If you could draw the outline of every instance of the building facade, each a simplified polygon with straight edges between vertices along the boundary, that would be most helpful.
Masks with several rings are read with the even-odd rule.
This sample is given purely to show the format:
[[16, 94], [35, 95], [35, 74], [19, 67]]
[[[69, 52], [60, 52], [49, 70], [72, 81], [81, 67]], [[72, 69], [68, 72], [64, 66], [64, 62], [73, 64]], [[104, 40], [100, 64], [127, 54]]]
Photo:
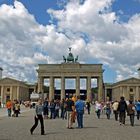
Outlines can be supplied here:
[[18, 101], [23, 100], [29, 100], [30, 93], [29, 95], [29, 93], [31, 89], [34, 90], [34, 88], [33, 84], [31, 88], [29, 84], [28, 86], [25, 82], [20, 81], [10, 78], [4, 78], [0, 80], [0, 100], [2, 104], [5, 104], [8, 99], [9, 101], [9, 99], [13, 101], [15, 99], [20, 100]]
[[140, 99], [140, 79], [136, 78], [132, 78], [134, 77], [131, 78], [117, 82], [113, 84], [105, 84], [105, 91], [106, 101], [107, 99], [112, 100], [120, 100], [120, 98], [121, 96], [125, 97], [126, 100], [134, 100], [132, 101]]

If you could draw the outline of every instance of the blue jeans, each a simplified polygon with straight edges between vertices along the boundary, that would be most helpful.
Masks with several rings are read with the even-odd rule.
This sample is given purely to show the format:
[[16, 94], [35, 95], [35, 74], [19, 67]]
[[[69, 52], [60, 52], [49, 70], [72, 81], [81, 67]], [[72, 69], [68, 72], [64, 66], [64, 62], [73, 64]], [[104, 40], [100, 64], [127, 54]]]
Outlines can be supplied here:
[[53, 110], [51, 110], [51, 114], [50, 119], [55, 119], [55, 111]]
[[111, 111], [112, 110], [107, 108], [106, 111], [107, 119], [110, 119]]
[[6, 110], [8, 111], [8, 116], [11, 117], [11, 108]]
[[77, 111], [77, 116], [78, 128], [83, 128], [83, 117], [84, 111]]

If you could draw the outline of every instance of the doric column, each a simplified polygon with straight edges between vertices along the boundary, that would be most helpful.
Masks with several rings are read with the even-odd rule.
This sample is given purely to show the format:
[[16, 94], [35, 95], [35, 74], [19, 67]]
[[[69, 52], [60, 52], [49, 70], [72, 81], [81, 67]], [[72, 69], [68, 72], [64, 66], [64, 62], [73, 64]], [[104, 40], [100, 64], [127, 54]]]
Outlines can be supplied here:
[[76, 78], [76, 96], [79, 96], [80, 94], [80, 77], [78, 75]]
[[12, 90], [13, 92], [13, 87], [11, 85], [10, 87], [10, 100], [13, 100], [13, 95]]
[[106, 103], [107, 97], [107, 88], [105, 88], [104, 100]]
[[54, 77], [51, 76], [50, 78], [50, 82], [49, 93], [49, 100], [52, 101], [50, 100], [54, 99]]
[[122, 93], [123, 97], [125, 97], [125, 93], [126, 95], [125, 90], [125, 86], [123, 86], [122, 89]]
[[63, 77], [61, 77], [61, 100], [64, 99], [65, 99], [65, 78]]
[[128, 97], [130, 93], [130, 89], [128, 85], [127, 87], [127, 91]]
[[127, 86], [127, 99], [131, 98], [130, 97], [130, 88], [131, 87]]
[[140, 87], [136, 86], [136, 92], [135, 99], [138, 100], [139, 98], [139, 88]]
[[38, 93], [41, 93], [39, 92], [43, 93], [43, 89], [44, 81], [43, 77], [39, 76], [38, 79]]
[[124, 98], [123, 93], [123, 88], [124, 87], [120, 86], [120, 97], [123, 96]]
[[4, 86], [1, 86], [1, 102], [3, 105], [4, 101]]
[[19, 90], [19, 86], [17, 86], [17, 99], [18, 101], [20, 96], [19, 93], [20, 95]]
[[103, 79], [101, 75], [100, 77], [98, 77], [97, 81], [98, 79], [98, 101], [102, 101], [103, 99]]
[[87, 100], [91, 101], [91, 77], [87, 77]]

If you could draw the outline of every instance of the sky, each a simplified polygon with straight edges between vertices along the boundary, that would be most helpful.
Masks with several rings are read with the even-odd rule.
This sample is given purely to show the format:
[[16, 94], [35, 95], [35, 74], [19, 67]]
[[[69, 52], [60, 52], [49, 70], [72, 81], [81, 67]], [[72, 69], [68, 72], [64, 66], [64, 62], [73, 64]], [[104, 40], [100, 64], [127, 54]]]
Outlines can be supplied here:
[[104, 74], [103, 73], [104, 82], [109, 82], [111, 83], [132, 77], [138, 78], [138, 74], [137, 70], [140, 66], [140, 0], [17, 0], [0, 0], [0, 65], [3, 69], [3, 77], [9, 77], [33, 83], [37, 81], [37, 74], [36, 69], [38, 68], [38, 64], [58, 64], [63, 62], [63, 55], [68, 56], [68, 49], [70, 46], [75, 57], [78, 54], [80, 63], [103, 64]]

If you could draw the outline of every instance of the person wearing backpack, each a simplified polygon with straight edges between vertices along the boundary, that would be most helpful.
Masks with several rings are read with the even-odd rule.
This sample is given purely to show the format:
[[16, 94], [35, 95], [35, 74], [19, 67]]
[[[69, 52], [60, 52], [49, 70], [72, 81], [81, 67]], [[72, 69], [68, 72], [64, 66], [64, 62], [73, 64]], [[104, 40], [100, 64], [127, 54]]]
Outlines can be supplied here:
[[125, 125], [125, 121], [127, 108], [127, 105], [124, 97], [122, 97], [124, 96], [120, 97], [120, 101], [118, 106], [119, 116], [120, 125]]
[[134, 126], [134, 122], [135, 110], [135, 106], [131, 100], [130, 99], [129, 104], [127, 108], [127, 112], [129, 117], [130, 115], [130, 122], [131, 126]]

